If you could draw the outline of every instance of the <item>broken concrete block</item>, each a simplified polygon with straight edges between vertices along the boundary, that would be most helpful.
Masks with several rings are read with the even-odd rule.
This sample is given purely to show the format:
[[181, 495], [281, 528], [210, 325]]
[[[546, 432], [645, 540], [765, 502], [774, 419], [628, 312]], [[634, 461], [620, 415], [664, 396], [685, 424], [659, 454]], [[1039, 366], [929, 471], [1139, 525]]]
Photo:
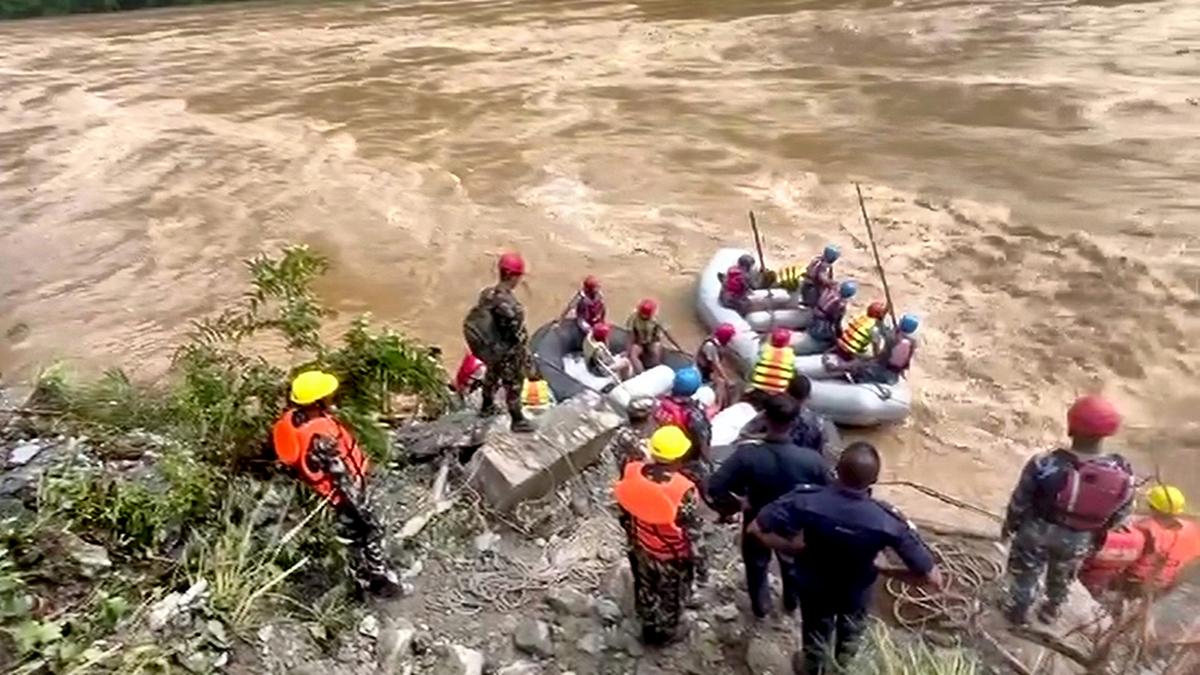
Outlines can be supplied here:
[[545, 496], [577, 472], [596, 461], [615, 428], [621, 423], [622, 419], [598, 393], [586, 391], [551, 409], [541, 416], [534, 433], [516, 434], [505, 429], [494, 431], [472, 458], [468, 471], [472, 478], [472, 485], [482, 493], [492, 506], [504, 511], [523, 501]]

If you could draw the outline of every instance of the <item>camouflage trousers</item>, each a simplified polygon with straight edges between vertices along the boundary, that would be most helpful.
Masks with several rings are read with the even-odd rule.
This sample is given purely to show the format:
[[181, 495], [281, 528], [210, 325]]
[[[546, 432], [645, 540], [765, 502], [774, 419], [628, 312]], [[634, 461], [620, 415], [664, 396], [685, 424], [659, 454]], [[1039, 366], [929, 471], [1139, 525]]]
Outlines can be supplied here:
[[353, 574], [360, 588], [373, 593], [385, 595], [393, 594], [399, 590], [399, 579], [388, 562], [383, 547], [383, 530], [372, 513], [368, 510], [343, 505], [336, 508], [336, 522], [338, 538], [347, 546]]
[[678, 631], [685, 603], [689, 601], [692, 591], [694, 572], [692, 560], [662, 561], [649, 556], [639, 547], [634, 546], [628, 554], [634, 582], [635, 608], [642, 625], [643, 642], [650, 644], [665, 644], [679, 637]]
[[489, 411], [494, 408], [494, 399], [498, 389], [504, 388], [506, 409], [514, 419], [523, 417], [520, 402], [520, 389], [527, 370], [527, 354], [523, 348], [515, 348], [504, 354], [493, 363], [487, 363], [482, 388], [483, 411]]
[[1080, 566], [1092, 549], [1094, 536], [1092, 532], [1083, 532], [1064, 527], [1039, 518], [1033, 518], [1017, 528], [1011, 547], [1007, 565], [1010, 582], [1009, 592], [1010, 608], [1018, 612], [1028, 611], [1035, 602], [1040, 578], [1045, 571], [1047, 605], [1056, 609], [1066, 601], [1070, 583], [1077, 577]]

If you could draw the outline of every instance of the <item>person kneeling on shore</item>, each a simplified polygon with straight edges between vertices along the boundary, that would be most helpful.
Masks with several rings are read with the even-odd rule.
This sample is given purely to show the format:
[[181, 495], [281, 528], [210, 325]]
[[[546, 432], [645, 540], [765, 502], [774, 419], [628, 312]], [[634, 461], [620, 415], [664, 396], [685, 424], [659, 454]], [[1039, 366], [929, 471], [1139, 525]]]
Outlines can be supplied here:
[[340, 384], [333, 374], [313, 370], [300, 373], [292, 382], [290, 400], [294, 405], [286, 410], [272, 428], [272, 446], [278, 461], [288, 473], [308, 485], [321, 497], [329, 501], [336, 513], [339, 538], [348, 542], [354, 574], [361, 589], [383, 596], [394, 596], [400, 592], [399, 578], [387, 562], [382, 546], [384, 532], [368, 505], [367, 488], [368, 460], [349, 429], [333, 416], [332, 398]]

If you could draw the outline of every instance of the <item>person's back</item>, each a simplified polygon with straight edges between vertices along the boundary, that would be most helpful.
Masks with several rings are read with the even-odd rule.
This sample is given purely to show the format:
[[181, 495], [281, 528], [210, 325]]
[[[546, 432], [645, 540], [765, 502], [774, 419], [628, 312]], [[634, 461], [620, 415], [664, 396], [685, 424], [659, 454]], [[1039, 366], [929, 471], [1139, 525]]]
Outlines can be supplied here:
[[1157, 590], [1170, 587], [1180, 578], [1180, 574], [1189, 567], [1200, 562], [1200, 524], [1182, 516], [1186, 503], [1182, 491], [1171, 485], [1156, 485], [1147, 493], [1147, 501], [1153, 514], [1135, 519], [1133, 526], [1144, 534], [1146, 542], [1144, 552], [1128, 569], [1128, 580], [1135, 591], [1141, 591], [1146, 587]]

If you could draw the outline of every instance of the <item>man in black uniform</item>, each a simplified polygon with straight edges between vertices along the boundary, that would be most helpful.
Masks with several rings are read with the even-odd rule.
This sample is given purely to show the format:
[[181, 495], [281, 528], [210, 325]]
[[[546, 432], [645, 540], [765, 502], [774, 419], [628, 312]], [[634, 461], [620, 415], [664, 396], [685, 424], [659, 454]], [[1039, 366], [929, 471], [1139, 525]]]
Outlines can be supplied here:
[[[789, 383], [785, 393], [797, 403], [800, 411], [792, 430], [792, 442], [799, 447], [816, 450], [822, 454], [828, 462], [835, 463], [840, 453], [841, 439], [836, 426], [826, 418], [812, 410], [807, 404], [812, 388], [811, 379], [804, 375], [797, 373]], [[767, 426], [764, 417], [760, 414], [744, 427], [740, 437], [748, 439], [761, 437], [766, 431]]]
[[[818, 453], [797, 447], [791, 440], [791, 432], [799, 413], [797, 402], [786, 396], [773, 396], [764, 401], [764, 415], [768, 431], [763, 441], [748, 441], [741, 443], [708, 482], [706, 494], [713, 507], [723, 515], [729, 516], [743, 510], [743, 527], [752, 522], [761, 509], [799, 485], [811, 484], [824, 485], [829, 475], [829, 466]], [[773, 552], [755, 537], [743, 536], [741, 544], [748, 591], [754, 616], [764, 618], [772, 608], [767, 574]], [[798, 601], [789, 556], [778, 555], [783, 585], [783, 601], [786, 612], [794, 611]]]
[[[863, 628], [871, 589], [879, 573], [941, 589], [943, 581], [931, 553], [911, 524], [896, 509], [870, 496], [870, 486], [877, 481], [880, 470], [880, 457], [874, 446], [860, 441], [847, 447], [838, 461], [836, 482], [829, 486], [803, 485], [763, 509], [748, 529], [749, 536], [774, 549], [795, 555], [794, 569], [802, 617], [802, 652], [793, 661], [795, 672], [816, 675], [826, 672], [829, 656], [835, 656], [842, 665], [853, 655], [856, 641]], [[889, 548], [895, 551], [908, 569], [877, 569], [874, 562], [880, 552]]]

